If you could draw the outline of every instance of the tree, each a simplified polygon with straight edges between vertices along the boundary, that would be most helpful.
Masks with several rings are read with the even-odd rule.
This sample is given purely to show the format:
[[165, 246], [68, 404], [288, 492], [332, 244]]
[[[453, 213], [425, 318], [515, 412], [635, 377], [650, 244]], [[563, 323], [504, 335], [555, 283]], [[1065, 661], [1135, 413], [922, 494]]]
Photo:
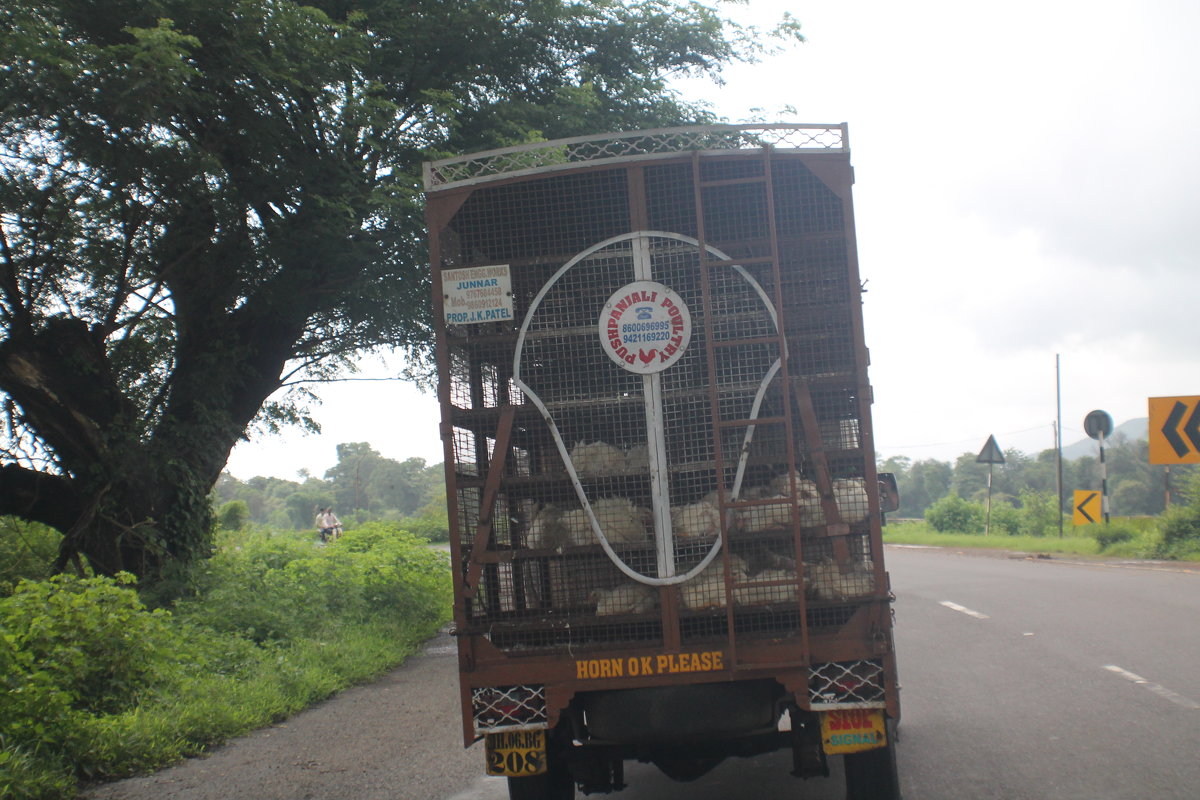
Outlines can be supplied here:
[[923, 516], [925, 509], [950, 492], [952, 470], [948, 463], [930, 459], [914, 462], [905, 479], [900, 485], [901, 506], [897, 516], [915, 518]]
[[218, 513], [218, 523], [223, 530], [240, 531], [248, 521], [250, 514], [249, 508], [243, 500], [232, 500], [222, 505]]
[[344, 443], [336, 446], [338, 461], [334, 467], [326, 471], [324, 478], [328, 482], [332, 483], [336, 499], [336, 506], [345, 514], [361, 509], [373, 508], [370, 486], [374, 474], [383, 461], [383, 457], [367, 443]]
[[956, 494], [950, 494], [943, 497], [926, 509], [925, 518], [928, 524], [938, 532], [969, 533], [967, 534], [983, 533], [985, 526], [985, 510], [982, 505], [964, 500]]
[[[256, 418], [268, 427], [305, 421], [304, 398], [276, 392], [338, 374], [358, 352], [386, 346], [423, 354], [430, 338], [418, 170], [423, 159], [543, 137], [704, 120], [707, 114], [668, 91], [666, 80], [679, 73], [717, 73], [725, 62], [754, 58], [760, 37], [699, 4], [666, 0], [408, 0], [310, 0], [110, 0], [100, 13], [89, 0], [29, 0], [0, 7], [0, 390], [7, 423], [0, 460], [0, 512], [46, 523], [65, 533], [57, 567], [80, 552], [102, 574], [124, 569], [151, 577], [169, 560], [186, 561], [207, 552], [211, 511], [207, 496], [234, 445]], [[795, 24], [786, 18], [778, 35], [797, 36]]]

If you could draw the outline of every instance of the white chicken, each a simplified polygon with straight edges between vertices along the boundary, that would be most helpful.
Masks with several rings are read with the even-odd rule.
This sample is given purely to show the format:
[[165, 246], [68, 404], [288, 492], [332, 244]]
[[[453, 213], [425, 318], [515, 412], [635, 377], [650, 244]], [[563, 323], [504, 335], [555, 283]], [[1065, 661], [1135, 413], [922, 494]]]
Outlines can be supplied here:
[[[867, 517], [868, 509], [865, 482], [862, 478], [840, 478], [832, 481], [831, 490], [842, 522], [849, 524], [858, 523]], [[812, 527], [826, 523], [819, 490], [813, 481], [800, 477], [798, 473], [792, 473], [795, 479], [800, 508], [800, 524], [804, 527]], [[776, 478], [772, 483], [772, 488], [785, 497], [790, 490], [789, 476], [785, 474]]]
[[797, 576], [794, 569], [764, 569], [748, 580], [758, 583], [788, 581], [786, 585], [766, 586], [742, 586], [734, 589], [734, 601], [736, 605], [757, 605], [792, 602], [796, 602], [798, 598]]
[[853, 523], [860, 522], [868, 516], [868, 500], [865, 482], [863, 478], [841, 478], [833, 481], [832, 489], [842, 521], [846, 523]]
[[596, 616], [604, 616], [648, 613], [655, 607], [657, 592], [645, 584], [630, 581], [610, 588], [595, 589], [588, 598], [596, 604]]
[[[724, 607], [727, 603], [723, 566], [719, 556], [704, 570], [692, 579], [681, 584], [680, 593], [684, 607], [689, 610], [699, 610]], [[734, 583], [745, 580], [747, 572], [746, 561], [737, 555], [730, 555], [731, 576]]]
[[631, 446], [624, 454], [624, 471], [631, 473], [644, 473], [648, 471], [649, 467], [649, 449], [645, 444]]
[[788, 495], [780, 494], [764, 498], [779, 501], [771, 504], [751, 506], [740, 509], [738, 517], [740, 529], [745, 532], [752, 533], [778, 528], [785, 527], [791, 524], [791, 509]]
[[576, 443], [570, 451], [569, 456], [577, 474], [581, 477], [597, 477], [622, 473], [625, 469], [626, 455], [621, 449], [601, 441], [591, 443], [581, 442]]
[[839, 601], [860, 597], [870, 594], [874, 591], [874, 571], [872, 565], [866, 562], [857, 562], [849, 565], [846, 572], [829, 559], [817, 563], [805, 564], [806, 580], [806, 587], [815, 600]]
[[[592, 510], [608, 542], [613, 545], [646, 541], [651, 515], [649, 509], [636, 506], [626, 498], [604, 498], [591, 503]], [[562, 522], [566, 530], [564, 545], [581, 546], [598, 543], [585, 509], [580, 508], [563, 513]]]
[[[803, 478], [797, 473], [791, 473], [794, 478], [799, 508], [799, 522], [802, 527], [812, 527], [824, 523], [824, 513], [821, 506], [821, 499], [817, 486], [813, 481]], [[772, 482], [771, 487], [778, 496], [789, 497], [792, 490], [792, 483], [787, 473], [778, 477]]]
[[719, 506], [704, 500], [695, 503], [671, 508], [671, 516], [672, 528], [675, 536], [682, 539], [713, 539], [721, 532], [721, 516]]
[[563, 511], [552, 504], [547, 504], [538, 509], [532, 520], [526, 535], [526, 547], [531, 549], [558, 548], [566, 544], [568, 537], [567, 527], [563, 520]]

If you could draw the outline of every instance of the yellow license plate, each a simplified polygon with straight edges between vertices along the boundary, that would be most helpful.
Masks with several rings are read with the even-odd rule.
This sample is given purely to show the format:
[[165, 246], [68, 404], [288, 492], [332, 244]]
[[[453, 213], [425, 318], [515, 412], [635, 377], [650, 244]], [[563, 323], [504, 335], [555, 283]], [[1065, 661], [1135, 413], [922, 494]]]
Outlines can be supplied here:
[[486, 770], [488, 775], [518, 777], [538, 775], [546, 772], [546, 737], [544, 729], [529, 731], [511, 731], [487, 734], [485, 740], [485, 748], [487, 765]]
[[887, 740], [884, 713], [882, 709], [841, 709], [821, 713], [821, 727], [823, 747], [826, 754], [840, 754], [860, 752], [886, 746]]

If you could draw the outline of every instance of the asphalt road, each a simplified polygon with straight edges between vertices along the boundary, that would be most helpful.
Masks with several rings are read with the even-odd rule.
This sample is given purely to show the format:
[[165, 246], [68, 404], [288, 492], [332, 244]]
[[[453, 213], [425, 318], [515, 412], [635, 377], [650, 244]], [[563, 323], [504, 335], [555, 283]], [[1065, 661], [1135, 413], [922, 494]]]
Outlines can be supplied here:
[[1200, 570], [1160, 565], [1118, 565], [962, 555], [941, 551], [888, 548], [888, 565], [897, 594], [898, 645], [903, 703], [903, 736], [899, 753], [902, 784], [909, 800], [1078, 798], [1092, 800], [1200, 799]]
[[[905, 800], [1197, 800], [1200, 790], [1200, 570], [1169, 566], [1090, 564], [891, 547], [887, 555], [896, 602], [903, 714], [898, 751]], [[290, 720], [153, 776], [98, 787], [85, 796], [93, 800], [297, 800], [505, 800], [504, 780], [483, 777], [481, 748], [461, 749], [454, 658], [445, 636], [430, 643], [425, 652], [375, 684], [351, 690]], [[731, 759], [694, 784], [675, 784], [648, 765], [627, 765], [628, 789], [607, 797], [622, 800], [828, 800], [842, 797], [841, 776], [802, 782], [789, 777], [790, 755], [780, 753], [751, 759]]]

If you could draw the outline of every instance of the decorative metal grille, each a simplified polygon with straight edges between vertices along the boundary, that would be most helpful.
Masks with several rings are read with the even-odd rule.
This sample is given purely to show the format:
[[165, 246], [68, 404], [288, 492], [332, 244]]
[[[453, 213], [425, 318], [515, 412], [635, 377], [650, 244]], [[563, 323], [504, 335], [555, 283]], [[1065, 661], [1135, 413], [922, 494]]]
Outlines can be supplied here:
[[814, 710], [825, 710], [843, 708], [875, 708], [885, 706], [885, 677], [882, 663], [874, 659], [848, 662], [834, 662], [812, 665], [810, 669], [809, 694], [811, 705]]
[[475, 731], [477, 735], [505, 730], [546, 728], [548, 723], [544, 685], [520, 685], [516, 686], [484, 687], [472, 689], [472, 703]]
[[424, 179], [426, 190], [578, 164], [656, 156], [672, 153], [694, 151], [732, 151], [761, 148], [767, 146], [791, 150], [847, 150], [848, 140], [844, 126], [807, 126], [773, 124], [754, 126], [718, 125], [607, 134], [529, 144], [429, 162], [425, 166]]

